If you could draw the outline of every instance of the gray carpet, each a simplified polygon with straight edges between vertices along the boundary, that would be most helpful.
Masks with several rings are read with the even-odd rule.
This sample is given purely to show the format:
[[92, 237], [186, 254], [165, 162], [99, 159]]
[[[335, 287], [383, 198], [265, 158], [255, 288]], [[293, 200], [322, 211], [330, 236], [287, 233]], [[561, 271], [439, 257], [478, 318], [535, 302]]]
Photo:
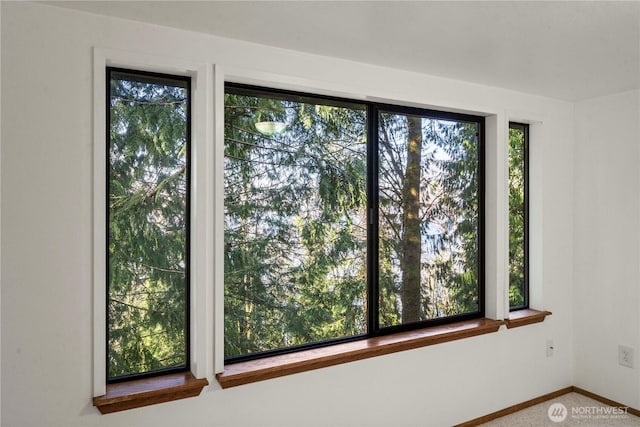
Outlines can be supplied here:
[[624, 408], [613, 408], [578, 393], [570, 393], [539, 404], [513, 414], [508, 415], [481, 425], [488, 427], [555, 427], [582, 426], [605, 427], [613, 426], [617, 427], [640, 426], [640, 418], [631, 414], [625, 413]]

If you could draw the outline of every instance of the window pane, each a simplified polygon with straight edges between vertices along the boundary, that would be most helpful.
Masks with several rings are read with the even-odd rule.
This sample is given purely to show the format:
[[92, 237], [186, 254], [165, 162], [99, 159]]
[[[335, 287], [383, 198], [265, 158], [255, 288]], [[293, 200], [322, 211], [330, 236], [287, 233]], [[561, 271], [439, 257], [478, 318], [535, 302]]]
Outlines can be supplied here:
[[365, 109], [358, 105], [346, 105], [325, 100], [277, 94], [267, 94], [228, 86], [225, 101], [225, 355], [229, 358], [366, 333], [366, 172]]
[[479, 124], [384, 112], [379, 115], [379, 283], [379, 327], [385, 327], [479, 311], [479, 186], [478, 182]]
[[527, 227], [526, 208], [526, 165], [527, 125], [510, 124], [509, 135], [509, 296], [511, 308], [524, 308], [528, 306], [527, 296], [526, 257], [526, 231]]
[[109, 70], [110, 93], [109, 102], [108, 193], [108, 378], [112, 380], [120, 377], [163, 370], [186, 368], [188, 361], [187, 345], [188, 227], [188, 179], [189, 97], [188, 80], [152, 77], [148, 75]]

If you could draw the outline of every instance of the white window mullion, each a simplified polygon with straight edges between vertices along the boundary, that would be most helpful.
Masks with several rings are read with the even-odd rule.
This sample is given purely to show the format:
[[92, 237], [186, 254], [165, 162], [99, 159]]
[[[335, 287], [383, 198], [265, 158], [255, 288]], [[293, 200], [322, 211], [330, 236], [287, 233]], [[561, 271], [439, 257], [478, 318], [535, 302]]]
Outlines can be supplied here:
[[485, 277], [486, 281], [485, 290], [485, 314], [488, 318], [500, 320], [508, 316], [508, 205], [508, 152], [507, 148], [508, 140], [508, 122], [503, 112], [487, 117], [485, 123], [486, 127], [485, 178]]
[[213, 150], [213, 166], [209, 170], [214, 182], [212, 195], [214, 203], [212, 216], [214, 224], [212, 228], [214, 245], [213, 250], [214, 284], [214, 305], [213, 309], [214, 341], [214, 373], [221, 373], [224, 369], [224, 248], [224, 79], [224, 74], [220, 66], [213, 66], [213, 122], [211, 126], [214, 133]]
[[213, 378], [213, 277], [213, 177], [211, 172], [213, 163], [213, 135], [209, 118], [212, 113], [211, 66], [201, 65], [192, 75], [193, 104], [192, 109], [192, 189], [191, 272], [191, 371], [198, 378], [207, 378], [211, 384]]

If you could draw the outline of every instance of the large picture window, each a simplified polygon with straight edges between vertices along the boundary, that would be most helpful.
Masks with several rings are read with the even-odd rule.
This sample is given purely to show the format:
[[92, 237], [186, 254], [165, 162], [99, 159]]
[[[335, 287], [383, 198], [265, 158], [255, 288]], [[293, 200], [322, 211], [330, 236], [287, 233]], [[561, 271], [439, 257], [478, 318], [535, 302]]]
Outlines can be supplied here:
[[229, 362], [439, 323], [483, 316], [483, 117], [463, 115], [303, 94], [227, 83], [225, 94], [225, 158], [224, 162], [225, 210], [225, 359]]
[[153, 374], [187, 370], [189, 363], [189, 250], [189, 206], [190, 78], [107, 68], [107, 75], [107, 345], [107, 378], [109, 382]]

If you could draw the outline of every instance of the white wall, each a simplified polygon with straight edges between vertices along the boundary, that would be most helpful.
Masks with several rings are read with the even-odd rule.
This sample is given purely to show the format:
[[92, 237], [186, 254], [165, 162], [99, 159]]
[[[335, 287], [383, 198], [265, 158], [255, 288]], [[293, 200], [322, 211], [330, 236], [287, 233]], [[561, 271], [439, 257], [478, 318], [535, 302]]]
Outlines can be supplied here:
[[[2, 44], [2, 33], [1, 28], [2, 30], [2, 22], [1, 13], [2, 9], [0, 6], [0, 47]], [[0, 389], [0, 425], [2, 418], [2, 409], [1, 386]], [[0, 100], [1, 98], [1, 72], [2, 68], [1, 63], [1, 57], [0, 60]], [[0, 213], [1, 211], [1, 207], [2, 203], [1, 198], [1, 178], [0, 180]], [[0, 330], [0, 367], [1, 365], [1, 332]], [[1, 121], [1, 102], [0, 105], [0, 129], [2, 128]], [[0, 293], [0, 319], [1, 317], [1, 291]], [[1, 282], [1, 261], [0, 263], [0, 284]], [[1, 152], [1, 135], [0, 133], [0, 154]], [[0, 385], [2, 382], [1, 377], [1, 368], [0, 371]], [[1, 246], [0, 248], [0, 261], [1, 259]], [[1, 170], [1, 159], [0, 161], [0, 172]], [[1, 223], [1, 214], [0, 216], [0, 225]], [[1, 177], [1, 171], [0, 176]]]
[[[572, 275], [573, 107], [567, 103], [488, 87], [256, 45], [198, 34], [65, 10], [41, 4], [2, 2], [2, 228], [2, 426], [220, 426], [281, 425], [444, 426], [461, 422], [572, 384]], [[540, 265], [534, 266], [543, 307], [554, 312], [544, 323], [453, 342], [223, 390], [214, 384], [198, 397], [104, 416], [92, 408], [92, 241], [92, 65], [91, 47], [129, 50], [220, 64], [226, 69], [251, 69], [304, 85], [350, 94], [497, 114], [505, 120], [510, 117], [542, 119], [532, 142], [540, 171], [536, 194], [542, 227], [532, 231], [542, 244]], [[555, 339], [556, 355], [547, 359], [544, 344], [549, 337]]]
[[[636, 408], [640, 407], [640, 377], [638, 370], [640, 347], [640, 100], [640, 92], [634, 91], [586, 101], [576, 104], [574, 239], [574, 283], [575, 385]], [[618, 365], [618, 344], [634, 347], [635, 351], [635, 369]]]

